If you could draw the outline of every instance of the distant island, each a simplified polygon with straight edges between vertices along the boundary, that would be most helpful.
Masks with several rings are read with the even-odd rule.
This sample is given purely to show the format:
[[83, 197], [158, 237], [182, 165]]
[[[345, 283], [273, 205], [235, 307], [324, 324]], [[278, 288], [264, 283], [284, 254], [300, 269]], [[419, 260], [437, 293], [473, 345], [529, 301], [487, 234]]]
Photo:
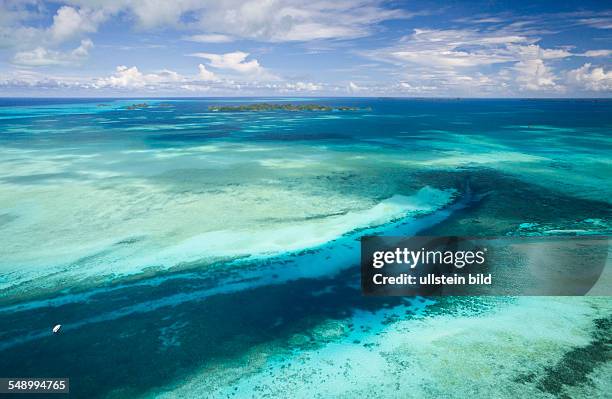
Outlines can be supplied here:
[[127, 110], [131, 110], [145, 108], [149, 107], [150, 106], [146, 103], [139, 103], [137, 104], [133, 104], [126, 107]]
[[[147, 103], [136, 103], [123, 107], [128, 110], [133, 110], [147, 108], [151, 106]], [[160, 104], [156, 104], [156, 106], [161, 107], [174, 107], [174, 105], [170, 103], [158, 103]], [[109, 105], [103, 104], [98, 104], [98, 106], [107, 106]]]
[[313, 104], [296, 105], [292, 104], [253, 103], [255, 104], [241, 105], [226, 105], [222, 106], [216, 105], [212, 105], [208, 107], [208, 111], [219, 112], [236, 112], [259, 111], [338, 111], [348, 111], [371, 110], [371, 108], [363, 109], [356, 107], [345, 106], [333, 107], [325, 105]]

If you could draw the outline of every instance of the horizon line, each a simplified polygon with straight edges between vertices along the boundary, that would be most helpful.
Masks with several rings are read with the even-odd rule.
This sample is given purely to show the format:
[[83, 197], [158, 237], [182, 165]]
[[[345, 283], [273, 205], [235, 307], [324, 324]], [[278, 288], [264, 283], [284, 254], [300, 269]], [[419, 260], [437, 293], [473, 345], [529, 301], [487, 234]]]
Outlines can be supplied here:
[[438, 99], [459, 100], [612, 100], [612, 96], [608, 97], [473, 97], [451, 96], [434, 96], [430, 97], [424, 96], [301, 96], [297, 95], [287, 96], [277, 96], [273, 95], [267, 96], [203, 96], [173, 96], [168, 96], [0, 96], [0, 100], [5, 99], [197, 99], [234, 98], [238, 99], [243, 98], [247, 99], [266, 98], [279, 99], [298, 98], [315, 99], [319, 98], [324, 99], [415, 99], [434, 100]]

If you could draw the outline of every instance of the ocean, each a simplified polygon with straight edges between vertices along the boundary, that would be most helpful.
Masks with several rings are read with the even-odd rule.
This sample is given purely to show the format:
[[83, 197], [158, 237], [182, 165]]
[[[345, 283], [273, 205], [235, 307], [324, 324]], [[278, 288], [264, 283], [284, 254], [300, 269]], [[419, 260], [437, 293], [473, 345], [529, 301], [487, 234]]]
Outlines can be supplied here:
[[[0, 99], [0, 377], [69, 377], [73, 397], [146, 397], [288, 397], [384, 397], [602, 397], [611, 391], [612, 364], [609, 354], [612, 320], [612, 300], [606, 296], [566, 297], [363, 297], [359, 281], [359, 238], [364, 235], [404, 235], [521, 236], [610, 235], [612, 228], [612, 100], [319, 98], [5, 99]], [[330, 105], [333, 111], [212, 111], [208, 107], [262, 103]], [[50, 332], [59, 323], [61, 334]]]

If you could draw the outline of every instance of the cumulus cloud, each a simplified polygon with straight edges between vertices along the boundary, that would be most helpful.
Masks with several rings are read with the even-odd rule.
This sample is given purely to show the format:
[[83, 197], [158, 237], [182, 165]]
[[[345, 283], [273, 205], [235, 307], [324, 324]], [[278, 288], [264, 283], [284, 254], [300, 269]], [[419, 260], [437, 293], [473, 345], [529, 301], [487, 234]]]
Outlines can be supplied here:
[[395, 45], [377, 50], [361, 52], [367, 57], [397, 65], [403, 82], [398, 87], [413, 91], [423, 87], [423, 93], [430, 93], [433, 87], [446, 94], [464, 95], [485, 94], [495, 91], [514, 89], [522, 91], [558, 91], [563, 89], [558, 77], [549, 63], [576, 55], [566, 47], [558, 48], [543, 48], [538, 43], [538, 39], [522, 33], [516, 26], [512, 27], [505, 26], [497, 29], [415, 29], [413, 34], [404, 37]]
[[338, 87], [329, 87], [322, 83], [298, 81], [290, 82], [277, 82], [227, 79], [220, 78], [209, 71], [202, 65], [195, 74], [183, 74], [170, 70], [144, 72], [136, 66], [118, 66], [113, 74], [108, 76], [88, 78], [84, 77], [55, 76], [29, 69], [17, 70], [11, 73], [0, 76], [0, 88], [7, 93], [15, 92], [19, 93], [43, 91], [50, 94], [55, 90], [69, 90], [83, 94], [108, 93], [120, 94], [125, 93], [132, 95], [136, 93], [141, 93], [145, 95], [152, 92], [174, 95], [183, 95], [201, 92], [211, 95], [260, 95], [298, 93], [307, 93], [325, 90], [334, 90]]
[[573, 54], [564, 49], [545, 49], [536, 44], [525, 46], [519, 46], [515, 49], [517, 56], [521, 59], [513, 68], [518, 74], [516, 78], [520, 90], [535, 91], [558, 91], [564, 89], [563, 85], [558, 83], [559, 79], [548, 64], [547, 66], [544, 60], [551, 60], [564, 58], [572, 56]]
[[98, 25], [109, 16], [124, 13], [132, 17], [140, 29], [167, 27], [189, 29], [198, 33], [189, 37], [196, 41], [209, 42], [225, 42], [231, 37], [273, 42], [318, 40], [323, 39], [345, 39], [365, 36], [372, 33], [376, 24], [382, 21], [412, 17], [415, 14], [390, 7], [380, 0], [345, 0], [330, 2], [322, 1], [306, 2], [299, 0], [232, 0], [216, 1], [178, 0], [171, 1], [161, 0], [118, 0], [103, 2], [96, 0], [69, 0], [70, 6], [62, 6], [54, 19], [54, 25], [51, 30], [58, 40], [76, 35], [80, 32], [94, 32]]
[[239, 51], [235, 52], [222, 54], [204, 53], [193, 53], [191, 56], [208, 59], [212, 67], [222, 69], [227, 69], [241, 73], [250, 74], [262, 72], [262, 68], [257, 60], [246, 61], [246, 59], [249, 55], [249, 53]]
[[57, 11], [53, 19], [53, 24], [48, 30], [54, 40], [60, 42], [89, 33], [97, 31], [98, 26], [106, 17], [106, 13], [103, 9], [93, 10], [83, 8], [78, 9], [68, 6], [62, 6]]
[[188, 55], [200, 58], [207, 59], [210, 67], [219, 69], [226, 72], [239, 74], [243, 77], [253, 78], [263, 80], [277, 80], [278, 78], [262, 67], [256, 59], [247, 60], [249, 53], [239, 51], [221, 54], [207, 53], [194, 53]]
[[[48, 17], [47, 10], [35, 7], [30, 2], [0, 2], [0, 47], [15, 47], [12, 63], [27, 66], [45, 66], [78, 64], [86, 58], [91, 47], [86, 37], [97, 32], [101, 25], [110, 19], [119, 17], [134, 24], [139, 31], [161, 28], [171, 28], [193, 33], [182, 39], [202, 43], [225, 43], [241, 39], [275, 42], [344, 39], [366, 36], [374, 32], [377, 24], [382, 21], [410, 17], [414, 15], [378, 0], [366, 0], [326, 2], [304, 2], [300, 0], [228, 0], [213, 2], [205, 2], [194, 0], [116, 0], [105, 2], [94, 0], [68, 0], [61, 3], [53, 14], [49, 25], [34, 24], [27, 26], [30, 20], [43, 20]], [[249, 53], [238, 51], [224, 54], [199, 53], [195, 55], [209, 60], [201, 74], [201, 80], [212, 80], [219, 77], [207, 68], [218, 68], [225, 74], [238, 74], [242, 79], [247, 78], [262, 81], [282, 80], [259, 64], [257, 59], [248, 59]], [[79, 47], [71, 51], [65, 51], [60, 45], [71, 40], [84, 40]]]
[[[478, 15], [453, 20], [448, 29], [438, 29], [422, 26], [400, 39], [373, 50], [354, 51], [362, 42], [345, 40], [363, 37], [381, 31], [406, 32], [379, 23], [386, 21], [413, 17], [416, 13], [400, 9], [400, 3], [381, 0], [350, 0], [304, 2], [300, 0], [175, 0], [171, 2], [163, 0], [66, 0], [51, 8], [32, 6], [39, 0], [0, 1], [0, 47], [10, 48], [6, 56], [17, 67], [80, 65], [89, 55], [94, 44], [89, 40], [112, 16], [133, 25], [138, 35], [153, 28], [158, 32], [168, 28], [184, 40], [196, 43], [229, 43], [246, 39], [261, 42], [309, 42], [305, 46], [310, 49], [343, 52], [340, 63], [357, 54], [375, 60], [365, 67], [357, 60], [338, 82], [308, 83], [309, 73], [297, 68], [285, 71], [284, 76], [301, 76], [291, 79], [272, 74], [263, 60], [244, 51], [224, 51], [206, 49], [190, 55], [201, 58], [192, 65], [192, 72], [164, 70], [144, 70], [142, 66], [121, 66], [107, 76], [72, 79], [60, 77], [27, 81], [33, 86], [52, 87], [80, 87], [87, 90], [138, 89], [206, 91], [212, 93], [255, 94], [267, 90], [271, 93], [308, 92], [378, 94], [399, 93], [460, 96], [483, 95], [523, 95], [527, 91], [548, 95], [609, 91], [609, 72], [603, 67], [586, 64], [578, 68], [566, 58], [587, 57], [586, 61], [600, 64], [612, 55], [612, 50], [581, 49], [588, 41], [561, 43], [568, 46], [546, 46], [547, 38], [567, 28], [589, 30], [586, 26], [603, 29], [610, 28], [610, 12], [577, 11], [572, 13], [549, 15]], [[108, 43], [115, 48], [155, 48], [151, 43]], [[367, 41], [366, 48], [385, 41]], [[558, 43], [567, 34], [547, 43]], [[388, 41], [393, 34], [377, 37]], [[188, 49], [195, 45], [182, 42]]]
[[206, 69], [206, 68], [203, 64], [199, 64], [198, 66], [200, 79], [204, 80], [205, 81], [213, 81], [217, 80], [217, 79], [216, 75], [212, 72]]
[[[200, 91], [225, 92], [239, 92], [244, 88], [259, 89], [267, 88], [277, 91], [284, 89], [292, 89], [290, 85], [282, 86], [245, 80], [237, 80], [222, 78], [207, 69], [205, 65], [199, 63], [197, 73], [185, 75], [168, 69], [146, 73], [135, 66], [118, 66], [113, 75], [94, 79], [90, 82], [86, 82], [88, 87], [95, 89], [116, 89], [120, 90], [131, 89], [139, 89], [144, 91], [157, 90], [175, 92], [187, 91], [191, 92]], [[293, 87], [294, 91], [306, 90], [314, 87], [297, 81]]]
[[157, 73], [144, 74], [135, 66], [130, 67], [124, 66], [117, 66], [115, 74], [109, 77], [96, 79], [94, 83], [94, 87], [99, 88], [109, 87], [116, 88], [137, 88], [156, 87], [184, 81], [186, 79], [176, 72], [168, 70], [163, 70]]
[[[161, 15], [157, 18], [157, 23], [179, 23], [182, 14], [188, 12], [193, 20], [188, 26], [203, 33], [212, 33], [271, 42], [296, 41], [304, 41], [322, 39], [344, 39], [364, 36], [370, 34], [374, 25], [385, 20], [410, 17], [411, 15], [403, 11], [384, 7], [379, 0], [366, 0], [323, 2], [319, 1], [309, 2], [298, 0], [230, 0], [204, 3], [186, 0], [174, 2], [160, 2], [170, 4], [173, 9], [166, 12], [154, 12]], [[139, 18], [152, 18], [146, 14], [151, 11], [142, 12], [140, 5], [136, 3], [129, 6]]]
[[547, 67], [542, 59], [536, 58], [534, 59], [527, 59], [516, 64], [514, 68], [518, 73], [518, 75], [516, 79], [519, 84], [520, 89], [532, 91], [553, 90], [558, 90], [562, 88], [556, 82], [558, 78], [554, 74], [549, 67]]
[[33, 50], [17, 52], [13, 58], [12, 63], [19, 65], [37, 67], [41, 66], [78, 64], [88, 57], [90, 48], [93, 48], [93, 41], [86, 39], [81, 41], [80, 46], [69, 52], [64, 52], [46, 49], [42, 47], [38, 47]]
[[567, 74], [568, 81], [582, 89], [590, 90], [599, 92], [606, 91], [612, 91], [612, 71], [606, 71], [601, 67], [594, 67], [589, 63], [585, 63], [582, 67], [569, 71]]

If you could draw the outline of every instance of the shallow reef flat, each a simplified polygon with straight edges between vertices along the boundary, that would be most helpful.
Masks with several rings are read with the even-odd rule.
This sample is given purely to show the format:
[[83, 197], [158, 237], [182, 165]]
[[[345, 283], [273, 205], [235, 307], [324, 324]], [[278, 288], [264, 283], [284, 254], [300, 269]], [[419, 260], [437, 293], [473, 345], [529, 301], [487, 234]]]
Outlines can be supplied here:
[[[604, 397], [610, 390], [610, 322], [612, 303], [609, 297], [555, 298], [370, 298], [360, 295], [358, 238], [363, 234], [506, 236], [610, 235], [612, 228], [610, 199], [612, 102], [530, 101], [447, 101], [364, 99], [323, 99], [175, 100], [129, 99], [0, 107], [0, 326], [0, 375], [70, 375], [72, 392], [80, 397], [286, 397], [337, 397], [376, 396], [384, 398], [495, 397]], [[239, 106], [258, 103], [353, 107], [359, 112], [213, 112], [209, 106]], [[61, 322], [63, 333], [53, 336], [48, 329]]]
[[[41, 362], [11, 362], [13, 372], [35, 371], [44, 374], [68, 370], [74, 378], [89, 382], [85, 385], [74, 386], [75, 392], [90, 397], [249, 397], [251, 391], [262, 397], [280, 397], [288, 388], [298, 397], [312, 396], [314, 390], [322, 397], [345, 397], [374, 393], [383, 397], [441, 397], [456, 391], [463, 396], [494, 395], [511, 398], [516, 392], [537, 397], [593, 397], [605, 392], [609, 367], [607, 348], [612, 303], [608, 297], [562, 298], [366, 298], [360, 294], [358, 270], [355, 247], [343, 252], [348, 239], [314, 251], [304, 251], [276, 259], [210, 266], [192, 266], [191, 270], [160, 273], [120, 284], [101, 284], [99, 288], [30, 301], [23, 299], [9, 307], [0, 308], [0, 323], [13, 326], [4, 333], [2, 352], [7, 359], [22, 359], [34, 350]], [[538, 216], [552, 225], [579, 223], [588, 215], [605, 213], [606, 204], [562, 196], [537, 186], [523, 185], [518, 191], [516, 179], [486, 170], [414, 174], [415, 182], [449, 187], [470, 177], [473, 190], [484, 193], [495, 187], [498, 193], [491, 193], [478, 203], [430, 223], [427, 234], [472, 234], [476, 228], [496, 233], [521, 233], [521, 224]], [[537, 205], [528, 212], [509, 203], [537, 190]], [[46, 326], [61, 317], [66, 334], [59, 339], [49, 335]], [[548, 202], [558, 204], [550, 213], [545, 212]], [[337, 261], [343, 272], [337, 273], [330, 259]], [[413, 220], [427, 220], [427, 214]]]
[[144, 272], [148, 269], [164, 270], [196, 262], [201, 266], [221, 259], [298, 250], [316, 246], [357, 229], [381, 224], [417, 211], [431, 211], [449, 201], [450, 197], [437, 198], [446, 188], [432, 189], [429, 194], [406, 201], [426, 185], [408, 183], [409, 175], [398, 171], [377, 182], [378, 175], [365, 171], [358, 181], [371, 183], [355, 188], [355, 167], [351, 153], [333, 154], [307, 147], [267, 145], [220, 145], [194, 148], [144, 151], [122, 150], [96, 154], [64, 155], [59, 151], [38, 151], [35, 157], [18, 149], [5, 154], [6, 163], [14, 165], [4, 171], [4, 186], [11, 189], [0, 193], [5, 227], [0, 233], [3, 240], [1, 270], [6, 274], [0, 285], [13, 298], [19, 293], [41, 292], [47, 287], [59, 290], [112, 277], [119, 278]]
[[480, 298], [446, 298], [422, 312], [404, 316], [401, 306], [376, 313], [359, 313], [346, 320], [324, 323], [309, 331], [294, 335], [284, 342], [255, 349], [243, 359], [200, 370], [166, 391], [158, 391], [144, 396], [166, 398], [175, 396], [194, 397], [193, 392], [207, 392], [213, 397], [247, 397], [254, 393], [259, 397], [282, 397], [283, 393], [290, 392], [296, 398], [319, 397], [349, 398], [358, 396], [436, 398], [498, 397], [502, 398], [527, 397], [541, 398], [560, 397], [590, 398], [602, 396], [609, 388], [609, 352], [611, 313], [612, 309], [607, 298], [524, 297], [503, 300]]

